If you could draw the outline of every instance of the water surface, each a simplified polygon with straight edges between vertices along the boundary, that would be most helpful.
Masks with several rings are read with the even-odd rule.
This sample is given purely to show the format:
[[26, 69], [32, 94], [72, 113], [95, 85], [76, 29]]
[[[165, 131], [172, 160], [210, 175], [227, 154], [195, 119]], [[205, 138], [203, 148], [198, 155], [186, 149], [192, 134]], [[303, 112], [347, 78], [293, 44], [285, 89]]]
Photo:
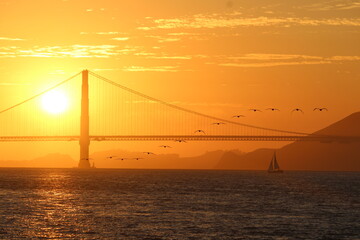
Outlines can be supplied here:
[[34, 238], [108, 239], [360, 239], [360, 173], [310, 172], [286, 172], [282, 174], [270, 174], [260, 171], [213, 171], [179, 170], [116, 170], [40, 169], [0, 169], [0, 238], [5, 239], [21, 238], [25, 239]]

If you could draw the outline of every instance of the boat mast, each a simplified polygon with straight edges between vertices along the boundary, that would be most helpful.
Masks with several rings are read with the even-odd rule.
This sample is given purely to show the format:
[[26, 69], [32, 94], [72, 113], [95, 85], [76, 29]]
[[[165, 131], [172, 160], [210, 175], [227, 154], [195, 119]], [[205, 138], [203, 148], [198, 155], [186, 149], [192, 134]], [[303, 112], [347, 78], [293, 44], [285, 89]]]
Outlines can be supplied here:
[[269, 166], [268, 171], [273, 171], [274, 169], [274, 162], [275, 152], [274, 155], [271, 161]]

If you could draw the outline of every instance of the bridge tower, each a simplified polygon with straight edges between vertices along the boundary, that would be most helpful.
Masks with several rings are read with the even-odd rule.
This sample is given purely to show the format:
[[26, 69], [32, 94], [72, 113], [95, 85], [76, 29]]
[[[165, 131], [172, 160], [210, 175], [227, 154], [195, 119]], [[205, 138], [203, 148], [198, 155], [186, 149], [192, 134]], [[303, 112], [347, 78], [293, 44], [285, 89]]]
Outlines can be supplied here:
[[80, 138], [79, 142], [80, 146], [80, 158], [78, 167], [81, 168], [90, 168], [89, 155], [89, 147], [90, 143], [89, 132], [89, 101], [88, 86], [89, 88], [88, 81], [88, 70], [83, 70], [82, 73], [82, 86], [81, 107], [80, 128]]

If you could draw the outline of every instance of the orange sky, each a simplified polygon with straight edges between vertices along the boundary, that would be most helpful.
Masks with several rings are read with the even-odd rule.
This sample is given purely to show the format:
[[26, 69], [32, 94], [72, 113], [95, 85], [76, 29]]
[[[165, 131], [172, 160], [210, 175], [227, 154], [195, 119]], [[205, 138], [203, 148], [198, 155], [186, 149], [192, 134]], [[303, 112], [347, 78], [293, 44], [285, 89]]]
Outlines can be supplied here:
[[[235, 114], [248, 115], [242, 122], [256, 125], [297, 131], [312, 132], [359, 110], [360, 68], [360, 31], [359, 2], [344, 0], [295, 1], [279, 0], [235, 0], [231, 1], [209, 0], [203, 1], [181, 0], [125, 0], [121, 1], [109, 0], [98, 1], [92, 0], [0, 0], [0, 9], [0, 108], [3, 109], [31, 96], [55, 82], [62, 80], [86, 68], [133, 89], [180, 106], [223, 118], [228, 118]], [[2, 159], [27, 159], [49, 152], [62, 152], [77, 157], [78, 143], [31, 143], [27, 144], [11, 143], [1, 143], [3, 153]], [[228, 149], [238, 148], [247, 151], [258, 147], [273, 146], [267, 143], [196, 143], [169, 151], [189, 155], [221, 147]], [[116, 148], [138, 149], [144, 143], [93, 143], [91, 151]], [[249, 108], [263, 109], [273, 106], [282, 110], [275, 116], [265, 113], [259, 116], [249, 112]], [[330, 111], [322, 114], [311, 111], [316, 107], [327, 107]], [[305, 111], [304, 115], [291, 115], [291, 110], [298, 107]], [[148, 148], [155, 148], [159, 143], [147, 143]], [[20, 147], [28, 151], [13, 154]]]

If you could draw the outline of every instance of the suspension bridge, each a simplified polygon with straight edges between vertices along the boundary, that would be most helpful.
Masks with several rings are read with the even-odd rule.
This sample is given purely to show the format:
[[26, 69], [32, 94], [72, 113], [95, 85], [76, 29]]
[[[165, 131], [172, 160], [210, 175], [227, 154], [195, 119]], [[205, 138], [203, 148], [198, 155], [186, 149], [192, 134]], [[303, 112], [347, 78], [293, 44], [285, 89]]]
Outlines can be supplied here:
[[[79, 141], [80, 147], [79, 168], [89, 168], [89, 147], [91, 141], [292, 141], [349, 142], [360, 141], [360, 137], [319, 135], [263, 127], [242, 123], [238, 121], [221, 118], [192, 110], [147, 95], [122, 85], [88, 70], [85, 70], [27, 99], [0, 111], [1, 126], [0, 131], [0, 142], [43, 141]], [[64, 91], [72, 103], [70, 109], [64, 113], [57, 115], [47, 114], [40, 109], [41, 99], [45, 94], [56, 90]]]

